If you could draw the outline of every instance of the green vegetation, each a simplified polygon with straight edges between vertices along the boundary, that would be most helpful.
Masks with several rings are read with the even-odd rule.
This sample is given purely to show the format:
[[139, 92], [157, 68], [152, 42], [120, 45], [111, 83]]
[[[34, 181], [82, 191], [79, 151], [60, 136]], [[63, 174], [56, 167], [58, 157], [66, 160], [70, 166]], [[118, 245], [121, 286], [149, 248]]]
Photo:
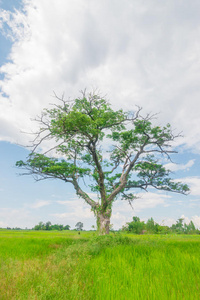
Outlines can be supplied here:
[[184, 219], [182, 218], [178, 219], [175, 224], [174, 224], [170, 227], [169, 227], [165, 225], [160, 225], [153, 220], [153, 218], [148, 219], [148, 220], [145, 225], [145, 221], [140, 221], [139, 217], [134, 216], [132, 222], [128, 222], [124, 227], [123, 225], [122, 231], [125, 231], [136, 234], [167, 234], [171, 233], [182, 234], [200, 234], [200, 230], [196, 228], [194, 224], [191, 220], [189, 224], [183, 223]]
[[[94, 213], [97, 220], [97, 227], [100, 234], [109, 234], [113, 202], [118, 198], [126, 200], [130, 203], [137, 197], [137, 190], [147, 190], [150, 186], [156, 189], [185, 194], [190, 190], [187, 185], [173, 180], [173, 176], [170, 171], [163, 166], [163, 158], [170, 159], [170, 155], [177, 152], [172, 148], [172, 143], [180, 135], [175, 135], [169, 124], [163, 127], [155, 126], [153, 120], [155, 116], [149, 114], [145, 117], [141, 115], [141, 107], [134, 112], [126, 112], [122, 110], [114, 111], [111, 107], [110, 103], [99, 95], [93, 93], [87, 94], [83, 92], [81, 97], [68, 102], [61, 98], [56, 97], [60, 102], [51, 109], [45, 109], [38, 120], [40, 126], [33, 143], [33, 148], [26, 161], [16, 161], [16, 166], [26, 170], [26, 174], [32, 175], [37, 180], [53, 178], [59, 179], [73, 186], [77, 195], [86, 202]], [[41, 153], [41, 145], [51, 139], [53, 144], [45, 153]], [[91, 198], [91, 192], [96, 193], [98, 200]], [[57, 153], [56, 158], [51, 156], [53, 150]]]
[[53, 224], [55, 225], [51, 224], [51, 222], [49, 221], [45, 223], [41, 222], [39, 222], [39, 224], [34, 226], [33, 230], [58, 230], [62, 231], [63, 230], [70, 230], [70, 226], [68, 225], [65, 226], [61, 224]]
[[62, 299], [82, 300], [87, 299], [95, 300], [102, 299], [106, 300], [115, 299], [125, 300], [144, 299], [195, 300], [200, 298], [200, 235], [135, 235], [124, 233], [112, 234], [108, 236], [97, 236], [92, 232], [83, 232], [79, 235], [76, 231], [19, 231], [1, 230], [0, 235], [0, 299], [5, 300], [41, 299], [42, 300], [53, 299], [57, 300]]

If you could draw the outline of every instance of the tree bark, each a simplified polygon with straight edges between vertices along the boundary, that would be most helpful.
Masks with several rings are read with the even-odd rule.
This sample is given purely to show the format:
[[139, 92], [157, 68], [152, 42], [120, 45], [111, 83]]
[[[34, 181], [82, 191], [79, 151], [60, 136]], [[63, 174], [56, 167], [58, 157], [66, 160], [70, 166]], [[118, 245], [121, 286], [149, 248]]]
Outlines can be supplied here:
[[112, 213], [111, 209], [108, 209], [104, 212], [100, 211], [96, 212], [97, 222], [97, 228], [98, 232], [100, 235], [104, 235], [109, 234], [110, 225], [111, 211]]

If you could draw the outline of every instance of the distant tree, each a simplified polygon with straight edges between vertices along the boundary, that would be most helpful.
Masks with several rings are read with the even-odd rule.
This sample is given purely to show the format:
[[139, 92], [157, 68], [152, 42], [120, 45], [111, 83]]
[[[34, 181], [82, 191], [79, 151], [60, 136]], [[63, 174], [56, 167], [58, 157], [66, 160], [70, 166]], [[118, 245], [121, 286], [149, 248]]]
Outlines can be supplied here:
[[50, 221], [48, 221], [47, 223], [46, 221], [45, 228], [47, 230], [51, 230], [52, 228], [52, 226], [50, 225], [52, 225]]
[[136, 222], [134, 223], [139, 222], [140, 222], [140, 218], [136, 216], [133, 216], [133, 222]]
[[70, 230], [70, 226], [69, 225], [65, 225], [67, 226], [64, 226], [63, 230]]
[[195, 234], [197, 231], [197, 229], [196, 229], [194, 224], [193, 221], [189, 221], [191, 222], [188, 224], [184, 223], [184, 233], [189, 234]]
[[183, 218], [179, 218], [176, 222], [176, 224], [172, 224], [171, 228], [165, 225], [160, 225], [153, 220], [153, 218], [148, 219], [146, 223], [145, 222], [141, 222], [139, 218], [134, 216], [132, 222], [126, 223], [126, 225], [122, 227], [122, 231], [127, 231], [131, 233], [139, 234], [143, 233], [150, 234], [167, 234], [171, 233], [186, 234], [200, 234], [200, 230], [196, 228], [192, 220], [189, 224], [183, 223], [184, 219]]
[[140, 218], [136, 217], [133, 217], [133, 221], [132, 222], [128, 222], [127, 225], [127, 231], [137, 234], [141, 234], [143, 231], [144, 229], [145, 231], [145, 223], [143, 220], [141, 223]]
[[51, 223], [49, 220], [48, 223], [47, 221], [45, 225], [43, 222], [41, 222], [37, 225], [34, 226], [33, 230], [59, 230], [59, 231], [64, 230], [69, 230], [70, 228], [70, 226], [69, 225], [63, 226], [64, 225], [54, 224], [55, 225], [51, 224]]
[[45, 230], [46, 228], [44, 223], [43, 222], [39, 222], [39, 224], [34, 226], [33, 230]]
[[[188, 185], [173, 181], [170, 177], [170, 171], [163, 166], [163, 157], [170, 159], [170, 154], [177, 153], [171, 147], [172, 142], [178, 138], [179, 134], [175, 135], [168, 123], [165, 127], [156, 126], [151, 122], [156, 116], [148, 114], [144, 118], [141, 114], [141, 107], [134, 112], [114, 111], [107, 100], [94, 93], [87, 94], [83, 92], [81, 98], [67, 101], [63, 98], [55, 97], [60, 101], [60, 105], [56, 105], [51, 109], [46, 109], [37, 120], [41, 127], [35, 138], [32, 151], [26, 161], [18, 161], [16, 165], [25, 170], [37, 180], [53, 178], [59, 179], [73, 186], [78, 196], [82, 198], [91, 208], [97, 219], [97, 228], [101, 234], [108, 234], [113, 204], [117, 197], [130, 203], [137, 197], [134, 191], [142, 189], [146, 191], [150, 187], [161, 190], [185, 194], [189, 191]], [[52, 140], [55, 144], [42, 154], [39, 151], [43, 142]], [[97, 194], [98, 200], [92, 199], [88, 190]], [[86, 190], [84, 186], [84, 182], [88, 182]], [[56, 151], [56, 157], [50, 157]], [[63, 159], [55, 158], [59, 156]]]
[[56, 229], [60, 231], [64, 230], [64, 226], [61, 224], [62, 225], [57, 224], [57, 228], [59, 229]]
[[158, 231], [158, 226], [155, 225], [158, 225], [154, 222], [153, 218], [151, 218], [147, 220], [146, 226], [145, 226], [147, 231], [150, 233], [157, 233]]
[[177, 233], [194, 234], [199, 234], [199, 230], [196, 228], [195, 227], [194, 222], [193, 224], [193, 220], [192, 222], [191, 220], [189, 224], [183, 223], [184, 219], [185, 218], [179, 218], [176, 222], [176, 224], [173, 224], [171, 227], [171, 231]]
[[83, 223], [82, 222], [78, 222], [75, 226], [77, 231], [82, 231], [83, 227]]
[[184, 218], [179, 218], [176, 222], [176, 224], [172, 224], [171, 229], [173, 232], [179, 233], [183, 233], [184, 231], [184, 226], [183, 222]]

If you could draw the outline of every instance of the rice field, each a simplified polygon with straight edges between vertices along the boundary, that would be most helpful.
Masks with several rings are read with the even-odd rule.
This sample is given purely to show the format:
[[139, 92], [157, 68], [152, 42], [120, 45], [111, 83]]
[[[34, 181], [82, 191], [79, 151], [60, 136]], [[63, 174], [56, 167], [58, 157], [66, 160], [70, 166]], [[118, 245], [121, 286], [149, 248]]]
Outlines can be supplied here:
[[94, 232], [83, 232], [79, 235], [76, 231], [49, 232], [19, 231], [10, 231], [2, 230], [0, 234], [0, 299], [8, 300], [13, 299], [50, 299], [84, 299], [98, 300], [133, 299], [154, 299], [195, 300], [200, 299], [200, 236], [178, 235], [145, 235], [139, 236], [128, 234], [118, 234], [100, 237], [96, 236]]

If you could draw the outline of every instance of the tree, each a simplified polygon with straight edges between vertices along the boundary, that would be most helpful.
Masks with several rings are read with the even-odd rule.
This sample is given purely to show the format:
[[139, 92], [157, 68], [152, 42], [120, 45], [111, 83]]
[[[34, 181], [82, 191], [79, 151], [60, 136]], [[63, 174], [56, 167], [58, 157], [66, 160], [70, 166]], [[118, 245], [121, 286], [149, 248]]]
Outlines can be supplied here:
[[83, 225], [83, 223], [81, 222], [79, 222], [75, 225], [76, 229], [76, 230], [81, 231], [82, 231]]
[[184, 232], [187, 233], [193, 234], [197, 232], [197, 229], [196, 229], [194, 224], [192, 220], [191, 220], [189, 224], [184, 223]]
[[[161, 128], [152, 124], [155, 115], [141, 116], [141, 108], [137, 107], [136, 112], [125, 112], [121, 109], [114, 112], [107, 100], [94, 93], [87, 94], [82, 91], [82, 96], [72, 101], [67, 101], [54, 95], [60, 102], [50, 109], [45, 109], [37, 120], [41, 127], [33, 143], [32, 151], [26, 161], [18, 161], [16, 165], [26, 170], [26, 174], [33, 175], [36, 180], [41, 180], [50, 178], [59, 179], [74, 186], [77, 195], [83, 199], [91, 208], [97, 219], [97, 227], [100, 233], [109, 233], [109, 228], [113, 202], [120, 197], [130, 203], [135, 199], [137, 195], [132, 191], [141, 189], [145, 191], [150, 187], [162, 190], [185, 194], [190, 190], [187, 185], [173, 181], [170, 177], [170, 171], [163, 166], [164, 157], [170, 159], [170, 155], [177, 152], [171, 148], [171, 144], [179, 135], [174, 135], [169, 124]], [[49, 140], [55, 142], [54, 146], [44, 153], [39, 152], [42, 144]], [[89, 192], [97, 193], [97, 200], [91, 197]]]
[[140, 221], [140, 218], [138, 217], [133, 217], [133, 221], [132, 222], [128, 222], [127, 225], [127, 230], [130, 232], [137, 234], [141, 234], [145, 228], [145, 224], [144, 221]]
[[43, 222], [39, 222], [39, 224], [34, 226], [33, 230], [46, 230], [45, 224]]
[[67, 225], [66, 226], [65, 225], [63, 229], [66, 230], [70, 230], [70, 227], [71, 226]]
[[172, 231], [174, 231], [178, 233], [183, 233], [184, 231], [184, 223], [183, 225], [184, 218], [179, 218], [176, 222], [176, 224], [173, 224], [171, 227]]
[[192, 220], [191, 220], [189, 224], [184, 223], [183, 225], [184, 218], [179, 218], [176, 222], [176, 224], [172, 224], [171, 229], [172, 232], [178, 233], [183, 234], [181, 233], [190, 234], [197, 234], [195, 233], [199, 234], [199, 230], [196, 228], [195, 227], [195, 226]]
[[146, 226], [146, 230], [150, 233], [156, 233], [157, 232], [157, 228], [156, 224], [153, 219], [154, 218], [151, 218], [147, 220]]
[[51, 227], [52, 225], [50, 221], [49, 221], [47, 222], [46, 222], [45, 226], [46, 230], [51, 230], [52, 228]]

